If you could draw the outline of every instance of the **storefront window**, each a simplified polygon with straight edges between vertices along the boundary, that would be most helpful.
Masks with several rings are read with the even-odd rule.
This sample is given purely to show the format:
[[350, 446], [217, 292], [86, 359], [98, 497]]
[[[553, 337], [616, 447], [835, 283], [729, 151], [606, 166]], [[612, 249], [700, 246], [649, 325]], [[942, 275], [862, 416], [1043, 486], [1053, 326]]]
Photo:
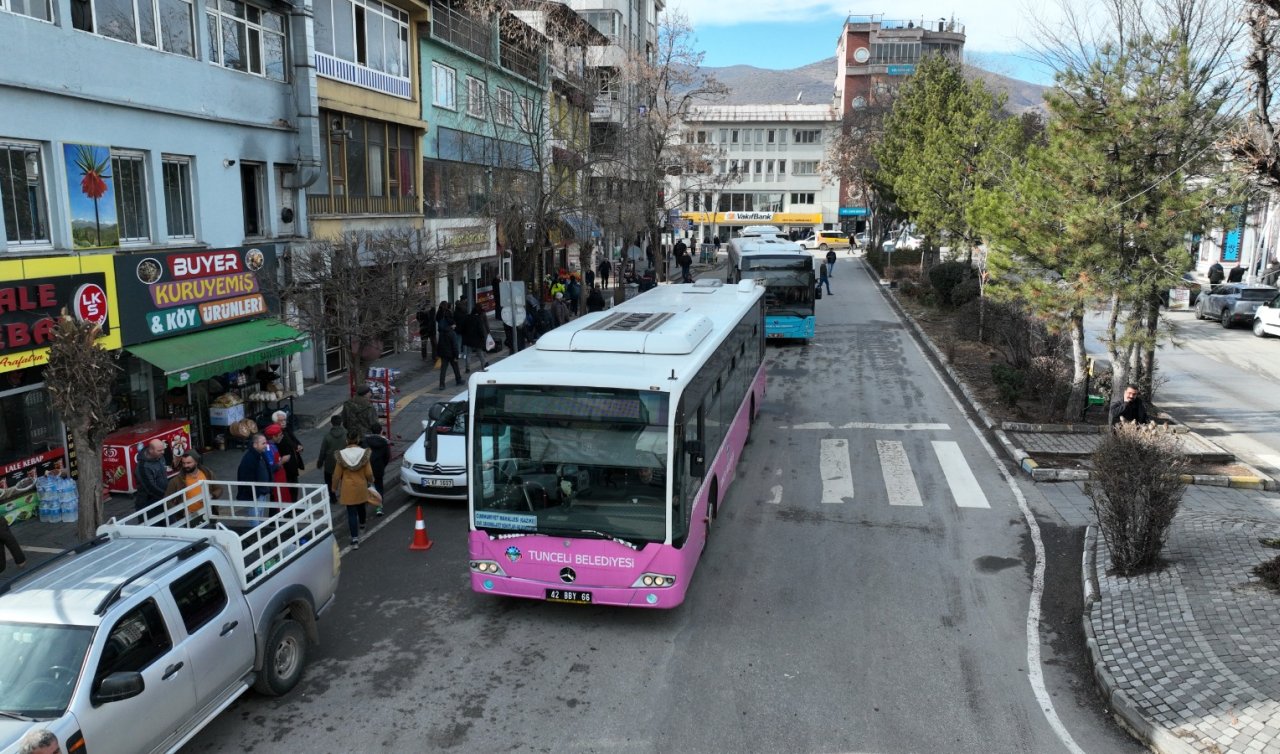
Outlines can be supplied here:
[[[0, 466], [6, 466], [62, 446], [62, 433], [48, 393], [41, 382], [13, 389], [0, 389]], [[15, 375], [6, 375], [5, 387], [15, 381]]]

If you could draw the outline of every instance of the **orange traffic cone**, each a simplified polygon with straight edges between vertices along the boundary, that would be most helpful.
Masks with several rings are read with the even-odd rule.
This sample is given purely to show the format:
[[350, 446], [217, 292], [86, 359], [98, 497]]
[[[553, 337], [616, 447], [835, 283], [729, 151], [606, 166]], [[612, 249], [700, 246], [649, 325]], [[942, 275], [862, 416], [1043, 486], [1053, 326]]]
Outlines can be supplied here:
[[434, 545], [433, 541], [429, 539], [423, 518], [422, 509], [419, 504], [416, 508], [416, 517], [413, 541], [409, 548], [411, 550], [428, 550]]

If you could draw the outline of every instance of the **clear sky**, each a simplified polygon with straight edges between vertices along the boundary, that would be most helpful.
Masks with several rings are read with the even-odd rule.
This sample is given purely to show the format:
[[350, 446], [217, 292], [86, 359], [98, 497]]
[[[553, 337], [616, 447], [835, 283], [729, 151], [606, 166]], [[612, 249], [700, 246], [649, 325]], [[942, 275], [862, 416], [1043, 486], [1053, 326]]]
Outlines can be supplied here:
[[[706, 51], [705, 65], [716, 66], [743, 64], [772, 69], [791, 69], [834, 56], [836, 41], [848, 14], [868, 15], [882, 13], [885, 19], [930, 20], [953, 17], [966, 26], [966, 61], [993, 72], [1041, 84], [1052, 84], [1052, 73], [1037, 66], [1027, 54], [1029, 40], [1035, 39], [1026, 0], [974, 0], [953, 6], [918, 0], [894, 2], [892, 13], [881, 7], [850, 7], [828, 0], [668, 0], [667, 9], [685, 13], [694, 27], [700, 49]], [[1043, 20], [1044, 4], [1036, 8]]]

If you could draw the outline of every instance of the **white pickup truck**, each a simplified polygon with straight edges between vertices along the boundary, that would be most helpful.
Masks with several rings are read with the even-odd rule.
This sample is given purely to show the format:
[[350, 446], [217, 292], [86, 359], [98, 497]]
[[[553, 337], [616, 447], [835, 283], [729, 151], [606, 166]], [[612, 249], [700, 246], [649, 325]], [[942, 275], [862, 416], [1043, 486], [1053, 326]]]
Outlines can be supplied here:
[[[288, 504], [233, 500], [240, 483], [201, 482], [132, 515], [101, 526], [97, 538], [58, 555], [0, 588], [0, 751], [11, 752], [28, 729], [45, 728], [54, 733], [67, 754], [168, 752], [178, 749], [250, 687], [272, 696], [289, 692], [301, 679], [309, 643], [318, 641], [317, 618], [335, 597], [340, 562], [326, 492], [321, 485], [256, 485], [289, 490], [296, 502]], [[211, 494], [221, 487], [221, 500]]]

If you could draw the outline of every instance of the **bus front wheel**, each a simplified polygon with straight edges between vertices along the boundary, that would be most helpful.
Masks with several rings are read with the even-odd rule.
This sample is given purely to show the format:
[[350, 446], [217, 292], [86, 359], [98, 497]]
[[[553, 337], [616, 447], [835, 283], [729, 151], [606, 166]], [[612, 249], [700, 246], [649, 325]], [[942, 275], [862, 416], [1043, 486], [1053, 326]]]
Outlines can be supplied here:
[[712, 527], [717, 514], [717, 497], [718, 487], [717, 483], [714, 479], [711, 484], [708, 497], [707, 510], [705, 518], [706, 531], [707, 539], [709, 539]]

